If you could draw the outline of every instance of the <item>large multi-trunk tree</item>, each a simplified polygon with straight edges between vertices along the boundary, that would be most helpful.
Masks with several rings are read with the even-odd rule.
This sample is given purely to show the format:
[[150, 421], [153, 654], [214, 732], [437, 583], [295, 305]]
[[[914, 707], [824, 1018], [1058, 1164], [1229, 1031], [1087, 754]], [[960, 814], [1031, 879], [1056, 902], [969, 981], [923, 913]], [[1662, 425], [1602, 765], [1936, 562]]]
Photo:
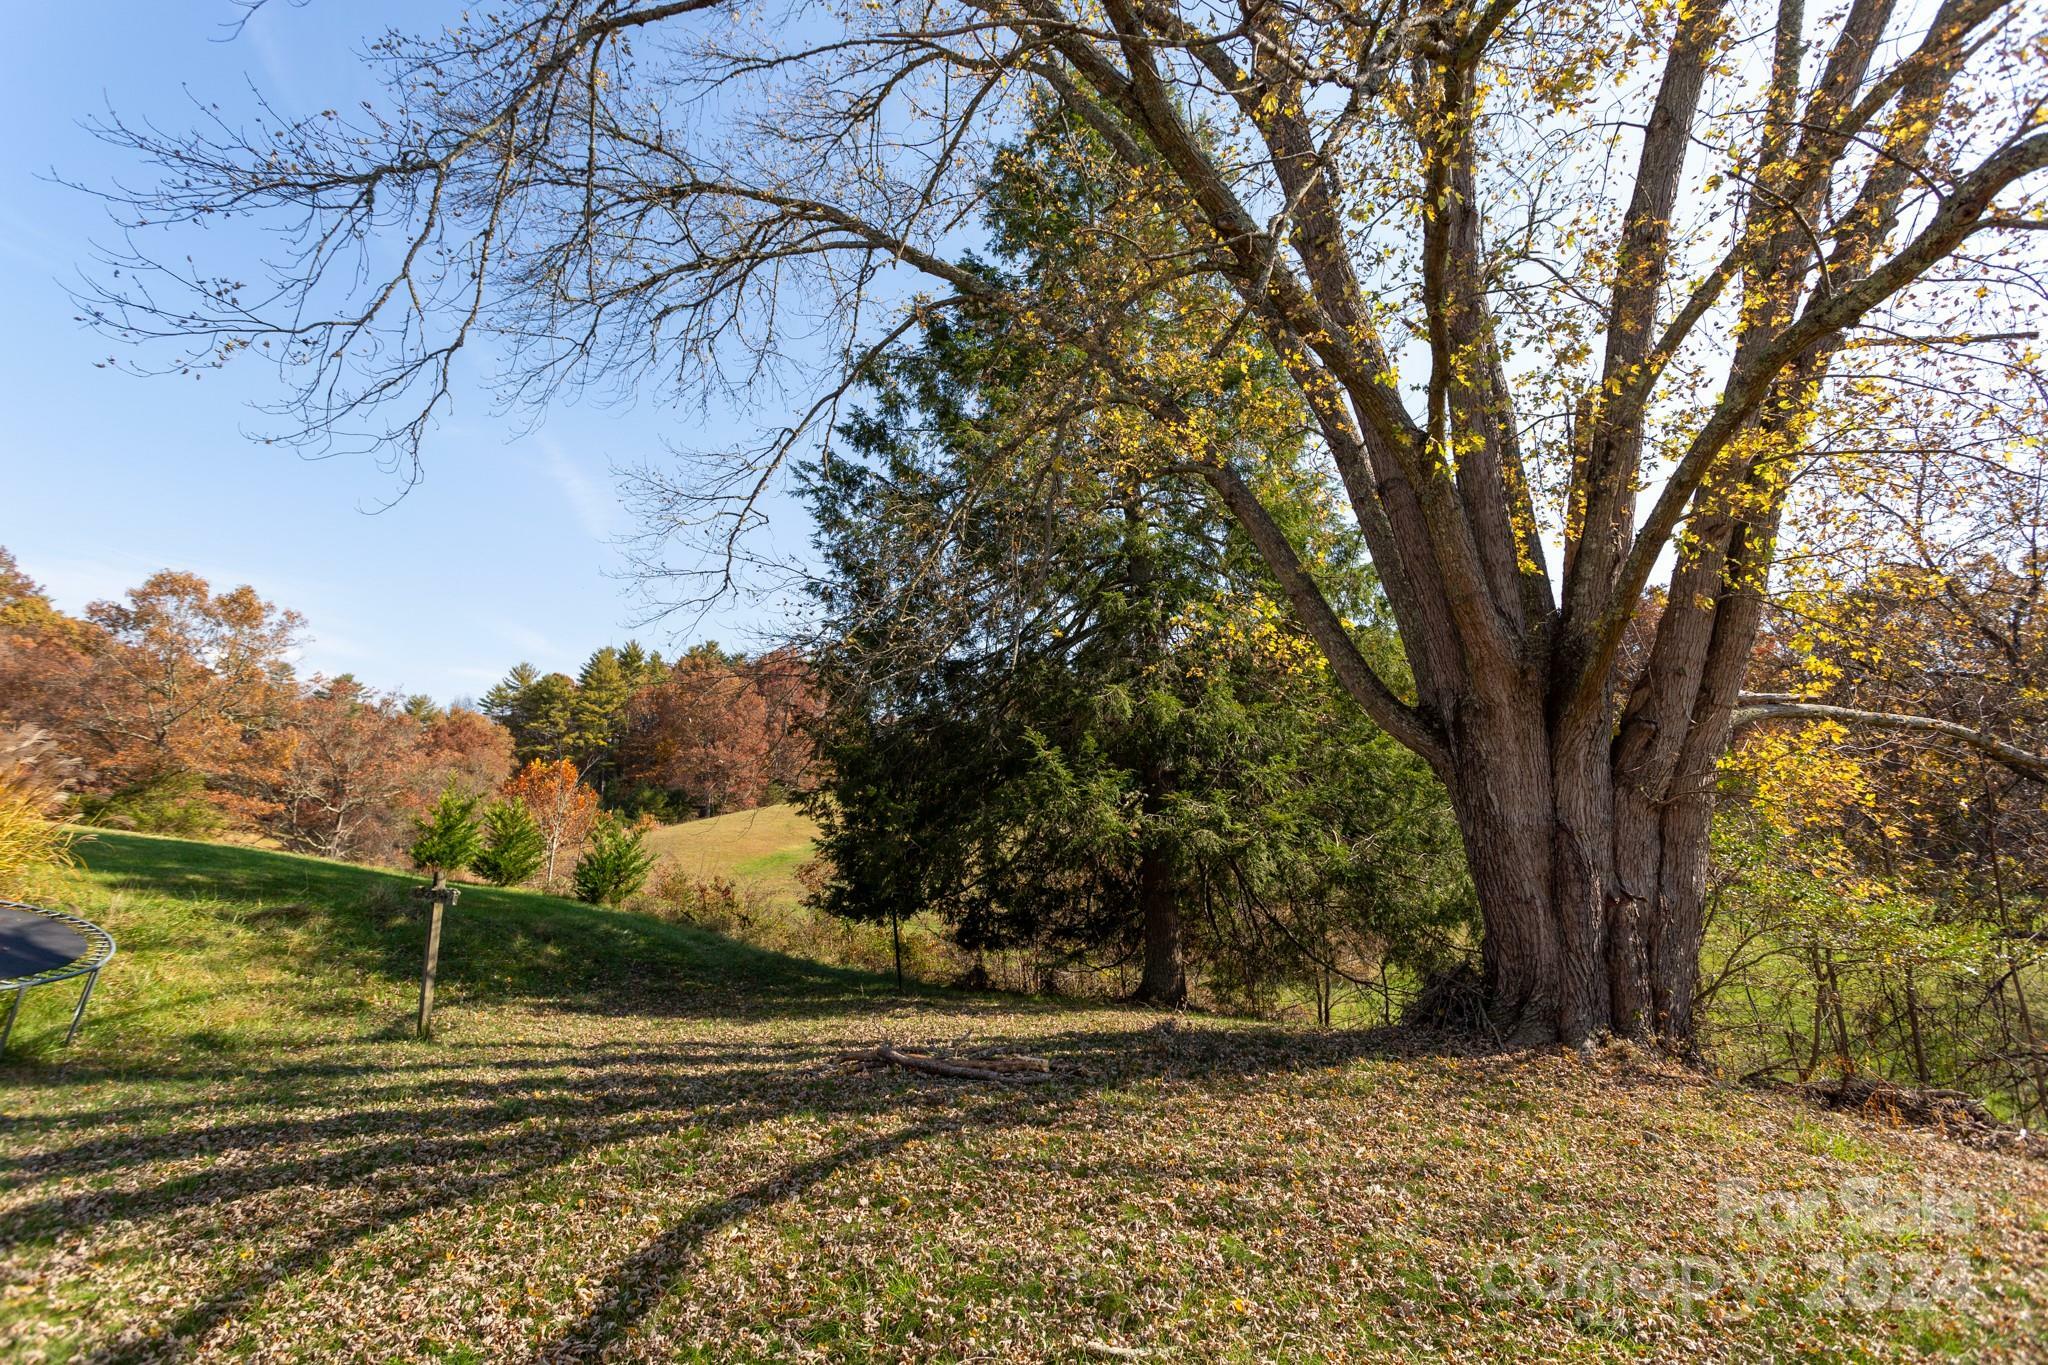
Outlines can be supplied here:
[[[2039, 380], [2023, 336], [2040, 295], [2043, 16], [2019, 0], [1854, 1], [1809, 11], [1804, 0], [1691, 0], [1683, 5], [1392, 0], [979, 0], [738, 6], [719, 0], [526, 0], [372, 48], [391, 90], [385, 107], [166, 135], [147, 122], [107, 126], [165, 171], [127, 204], [153, 227], [257, 214], [295, 247], [254, 284], [246, 260], [197, 267], [143, 244], [90, 298], [95, 320], [127, 337], [180, 336], [201, 364], [255, 348], [294, 371], [304, 440], [361, 432], [413, 459], [466, 346], [494, 342], [513, 399], [537, 403], [588, 383], [767, 393], [763, 375], [822, 374], [817, 403], [728, 460], [642, 483], [650, 510], [710, 531], [727, 566], [785, 452], [829, 422], [842, 387], [928, 311], [973, 302], [1091, 358], [1117, 402], [1175, 430], [1183, 475], [1203, 481], [1256, 543], [1334, 672], [1365, 712], [1430, 763], [1449, 788], [1482, 904], [1491, 1017], [1506, 1037], [1579, 1041], [1601, 1030], [1688, 1044], [1712, 797], [1796, 476], [1837, 478], [1896, 444], [1899, 395], [1949, 384], [1968, 408], [2002, 383]], [[1371, 552], [1400, 630], [1413, 685], [1390, 686], [1357, 647], [1253, 492], [1256, 454], [1211, 437], [1244, 339], [1286, 362]], [[1120, 187], [1120, 211], [1090, 226], [1117, 267], [1008, 284], [974, 262], [976, 208], [1004, 139], [1050, 103], [1088, 122]], [[1219, 296], [1208, 370], [1173, 369], [1130, 342], [1129, 317]], [[2026, 736], [1959, 737], [2028, 760]], [[1804, 701], [1778, 699], [1755, 716], [1797, 715]]]

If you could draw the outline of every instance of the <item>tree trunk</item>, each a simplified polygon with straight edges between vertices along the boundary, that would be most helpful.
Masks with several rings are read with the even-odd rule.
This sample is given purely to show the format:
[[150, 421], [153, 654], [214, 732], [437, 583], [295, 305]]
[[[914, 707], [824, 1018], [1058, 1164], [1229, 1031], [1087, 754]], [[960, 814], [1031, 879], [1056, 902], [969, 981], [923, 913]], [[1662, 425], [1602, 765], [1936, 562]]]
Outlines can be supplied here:
[[1183, 925], [1170, 856], [1164, 850], [1148, 849], [1140, 857], [1138, 894], [1143, 920], [1143, 942], [1144, 958], [1141, 980], [1134, 998], [1144, 1003], [1175, 1008], [1185, 1004], [1187, 993], [1184, 959]]
[[[1716, 766], [1728, 742], [1730, 719], [1759, 615], [1752, 594], [1710, 587], [1686, 606], [1673, 605], [1624, 708], [1605, 698], [1582, 715], [1550, 715], [1541, 681], [1523, 672], [1505, 672], [1449, 714], [1451, 761], [1445, 774], [1481, 909], [1489, 1026], [1510, 1045], [1579, 1044], [1608, 1033], [1691, 1054]], [[1726, 561], [1743, 555], [1744, 532], [1730, 528], [1678, 574], [1721, 581]]]
[[[1661, 801], [1618, 800], [1606, 743], [1582, 738], [1559, 749], [1546, 744], [1512, 762], [1500, 762], [1501, 747], [1474, 743], [1453, 784], [1452, 796], [1482, 914], [1484, 963], [1490, 1026], [1500, 1040], [1515, 1045], [1580, 1044], [1606, 1032], [1690, 1052], [1712, 799], [1711, 786]], [[1646, 894], [1631, 894], [1616, 872], [1623, 864], [1640, 870]]]
[[[1182, 922], [1173, 850], [1149, 829], [1137, 868], [1137, 908], [1142, 921], [1144, 963], [1135, 1000], [1175, 1009], [1187, 999]], [[1164, 660], [1169, 654], [1166, 625], [1171, 609], [1164, 599], [1156, 552], [1149, 532], [1142, 484], [1131, 487], [1124, 501], [1124, 577], [1131, 600], [1143, 612], [1135, 640], [1137, 658], [1146, 661]], [[1147, 750], [1138, 764], [1142, 777], [1142, 808], [1148, 828], [1157, 820], [1168, 799], [1173, 777], [1159, 737], [1145, 729]]]

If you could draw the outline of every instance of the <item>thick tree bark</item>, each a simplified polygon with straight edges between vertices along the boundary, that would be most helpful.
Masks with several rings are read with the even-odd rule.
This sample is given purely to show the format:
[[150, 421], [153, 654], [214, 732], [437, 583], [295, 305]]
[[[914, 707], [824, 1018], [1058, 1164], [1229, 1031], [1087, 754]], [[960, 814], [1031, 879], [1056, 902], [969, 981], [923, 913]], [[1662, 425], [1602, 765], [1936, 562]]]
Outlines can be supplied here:
[[1475, 679], [1491, 696], [1452, 709], [1448, 729], [1454, 756], [1446, 774], [1482, 913], [1485, 972], [1496, 1034], [1512, 1044], [1583, 1043], [1605, 1032], [1690, 1053], [1716, 766], [1728, 743], [1731, 717], [1762, 609], [1747, 567], [1767, 551], [1773, 527], [1724, 519], [1704, 529], [1675, 579], [1695, 594], [1666, 611], [1653, 650], [1623, 707], [1610, 697], [1582, 712], [1557, 704], [1571, 677], [1563, 666], [1550, 679], [1515, 670]]
[[[1562, 734], [1531, 727], [1539, 742], [1512, 745], [1508, 735], [1461, 734], [1452, 794], [1482, 915], [1484, 967], [1492, 1031], [1512, 1045], [1580, 1044], [1607, 1032], [1689, 1052], [1712, 801], [1712, 758], [1703, 770], [1676, 763], [1660, 791], [1624, 793], [1614, 765], [1624, 752], [1605, 725]], [[1685, 749], [1718, 757], [1711, 721]], [[1629, 890], [1618, 869], [1627, 864], [1642, 880], [1639, 891]]]

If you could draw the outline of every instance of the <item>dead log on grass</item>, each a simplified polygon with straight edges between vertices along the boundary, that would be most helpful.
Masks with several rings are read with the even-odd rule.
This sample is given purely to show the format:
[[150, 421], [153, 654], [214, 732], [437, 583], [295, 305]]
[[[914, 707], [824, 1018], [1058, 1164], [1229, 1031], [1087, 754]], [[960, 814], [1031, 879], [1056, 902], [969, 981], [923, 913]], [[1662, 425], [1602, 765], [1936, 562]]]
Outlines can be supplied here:
[[948, 1059], [920, 1049], [901, 1048], [884, 1043], [873, 1048], [843, 1052], [834, 1059], [834, 1065], [862, 1070], [877, 1070], [887, 1067], [896, 1067], [952, 1079], [1008, 1081], [1034, 1081], [1050, 1076], [1050, 1063], [1044, 1058], [1018, 1054], [977, 1055], [966, 1059]]

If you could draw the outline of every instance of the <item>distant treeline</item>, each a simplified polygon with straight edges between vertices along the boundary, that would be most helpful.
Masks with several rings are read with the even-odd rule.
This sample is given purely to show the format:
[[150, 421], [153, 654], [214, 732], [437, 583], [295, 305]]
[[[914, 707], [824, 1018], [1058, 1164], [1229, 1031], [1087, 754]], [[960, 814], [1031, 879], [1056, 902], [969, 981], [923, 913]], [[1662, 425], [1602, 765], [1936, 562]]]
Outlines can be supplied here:
[[635, 642], [595, 650], [576, 675], [542, 673], [523, 661], [482, 697], [481, 711], [509, 731], [517, 761], [569, 759], [612, 809], [676, 820], [757, 806], [792, 796], [806, 784], [813, 748], [803, 726], [819, 709], [807, 666], [793, 650], [776, 650], [753, 656], [724, 651], [715, 644], [697, 645], [671, 663]]
[[576, 679], [519, 665], [477, 705], [441, 705], [429, 697], [378, 691], [350, 675], [300, 677], [291, 662], [305, 619], [243, 586], [217, 592], [198, 575], [166, 569], [115, 599], [68, 614], [0, 547], [0, 734], [15, 766], [35, 765], [39, 786], [61, 792], [60, 810], [75, 821], [156, 832], [205, 836], [235, 830], [267, 836], [290, 849], [338, 858], [391, 861], [411, 842], [414, 820], [445, 791], [517, 801], [526, 790], [589, 788], [589, 806], [669, 819], [751, 806], [802, 784], [810, 752], [798, 729], [811, 695], [803, 662], [791, 652], [748, 657], [705, 644], [670, 663], [634, 644], [597, 650]]

